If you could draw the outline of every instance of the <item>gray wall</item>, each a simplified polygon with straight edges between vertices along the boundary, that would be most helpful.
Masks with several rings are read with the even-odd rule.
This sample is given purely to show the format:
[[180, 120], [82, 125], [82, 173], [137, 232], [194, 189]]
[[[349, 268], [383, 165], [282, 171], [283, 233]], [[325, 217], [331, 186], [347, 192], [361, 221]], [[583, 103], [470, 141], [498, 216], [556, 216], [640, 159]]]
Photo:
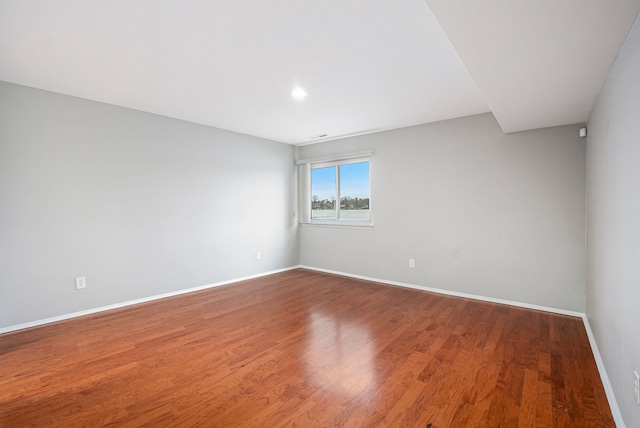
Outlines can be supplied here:
[[[300, 260], [303, 265], [460, 292], [575, 311], [585, 311], [585, 140], [578, 137], [579, 124], [504, 135], [491, 113], [469, 117], [300, 147], [298, 156], [304, 158], [368, 149], [374, 150], [371, 167], [374, 226], [372, 230], [339, 229], [314, 226], [302, 227], [300, 231]], [[416, 259], [416, 268], [408, 268], [408, 258]]]
[[610, 73], [588, 121], [587, 154], [588, 220], [588, 256], [587, 315], [627, 427], [640, 427], [640, 408], [633, 401], [633, 370], [640, 372], [640, 164], [640, 21], [636, 21]]
[[[265, 272], [298, 264], [298, 242], [293, 193], [295, 171], [292, 146], [136, 111], [0, 82], [0, 328], [4, 327], [164, 293]], [[86, 276], [87, 289], [75, 291], [74, 277]], [[262, 251], [262, 261], [255, 261], [255, 250]]]

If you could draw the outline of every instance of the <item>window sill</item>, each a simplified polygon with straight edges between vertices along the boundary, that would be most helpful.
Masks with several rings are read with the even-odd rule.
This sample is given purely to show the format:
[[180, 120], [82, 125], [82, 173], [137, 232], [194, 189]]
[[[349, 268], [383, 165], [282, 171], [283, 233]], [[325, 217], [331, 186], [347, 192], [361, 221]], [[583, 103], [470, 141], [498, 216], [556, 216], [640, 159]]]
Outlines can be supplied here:
[[351, 222], [347, 221], [319, 222], [313, 221], [308, 223], [300, 223], [300, 226], [305, 227], [323, 227], [332, 228], [355, 229], [373, 229], [373, 223], [369, 222]]

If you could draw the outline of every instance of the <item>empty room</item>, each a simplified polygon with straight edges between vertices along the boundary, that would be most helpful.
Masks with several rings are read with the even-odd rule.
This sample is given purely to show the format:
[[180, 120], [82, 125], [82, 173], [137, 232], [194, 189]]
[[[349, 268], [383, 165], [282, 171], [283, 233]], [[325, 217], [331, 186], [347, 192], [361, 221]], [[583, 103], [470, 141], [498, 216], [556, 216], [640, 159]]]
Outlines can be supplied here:
[[637, 329], [640, 291], [640, 0], [539, 1], [535, 2], [416, 0], [273, 0], [150, 1], [0, 0], [0, 427], [640, 427], [640, 335]]

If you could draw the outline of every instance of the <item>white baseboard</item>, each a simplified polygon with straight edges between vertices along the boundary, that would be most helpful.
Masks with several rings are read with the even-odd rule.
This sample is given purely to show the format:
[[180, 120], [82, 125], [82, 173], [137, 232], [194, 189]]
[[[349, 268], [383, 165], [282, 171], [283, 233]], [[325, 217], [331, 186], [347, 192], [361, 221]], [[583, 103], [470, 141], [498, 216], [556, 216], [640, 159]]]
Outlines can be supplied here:
[[620, 410], [617, 404], [612, 386], [606, 372], [604, 363], [598, 349], [597, 344], [588, 320], [587, 316], [583, 314], [583, 320], [584, 324], [594, 357], [605, 391], [615, 423], [618, 428], [624, 428], [626, 427]]
[[429, 287], [407, 283], [376, 278], [336, 271], [308, 266], [300, 265], [299, 267], [305, 269], [327, 273], [355, 278], [370, 281], [419, 290], [459, 297], [519, 307], [571, 316], [583, 318], [585, 314], [580, 312], [525, 303], [477, 295], [458, 292]]
[[619, 428], [626, 428], [620, 411], [602, 359], [600, 354], [592, 331], [589, 324], [586, 314], [557, 308], [548, 307], [525, 303], [463, 293], [394, 281], [387, 280], [342, 272], [302, 265], [299, 268], [343, 276], [386, 284], [453, 296], [466, 298], [519, 307], [572, 316], [582, 318], [594, 357], [616, 426]]
[[265, 276], [290, 270], [298, 268], [300, 266], [293, 266], [285, 268], [239, 278], [176, 291], [147, 297], [95, 308], [52, 317], [6, 327], [0, 329], [0, 334], [6, 333], [56, 322], [115, 309], [170, 297], [216, 287]]

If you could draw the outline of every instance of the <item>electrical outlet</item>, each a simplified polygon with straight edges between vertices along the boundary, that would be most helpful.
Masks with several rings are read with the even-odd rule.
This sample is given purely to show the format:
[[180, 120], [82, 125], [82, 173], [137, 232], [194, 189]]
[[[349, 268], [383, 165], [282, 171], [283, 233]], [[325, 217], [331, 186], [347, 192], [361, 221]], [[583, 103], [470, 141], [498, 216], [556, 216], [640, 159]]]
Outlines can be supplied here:
[[258, 251], [256, 253], [256, 261], [260, 261], [261, 259], [261, 253], [262, 252]]
[[75, 285], [77, 290], [86, 288], [86, 281], [85, 277], [79, 277], [75, 279]]
[[635, 401], [637, 405], [640, 405], [640, 380], [639, 375], [637, 371], [634, 371], [634, 395]]
[[415, 268], [415, 259], [409, 259], [409, 267], [411, 268]]

